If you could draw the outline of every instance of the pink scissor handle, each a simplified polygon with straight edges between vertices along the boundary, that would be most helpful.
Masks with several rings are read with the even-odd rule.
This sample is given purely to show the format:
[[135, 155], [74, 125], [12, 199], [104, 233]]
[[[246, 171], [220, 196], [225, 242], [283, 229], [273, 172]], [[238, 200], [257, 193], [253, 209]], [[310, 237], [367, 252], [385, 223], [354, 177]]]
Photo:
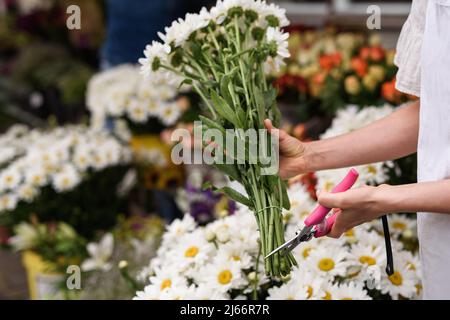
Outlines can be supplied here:
[[[322, 223], [325, 218], [331, 209], [321, 205], [318, 205], [310, 215], [306, 218], [304, 222], [306, 226], [310, 227]], [[359, 174], [353, 167], [347, 174], [341, 182], [332, 189], [331, 193], [336, 193], [343, 192], [351, 188], [354, 184], [358, 178]], [[334, 223], [334, 219], [332, 222]]]
[[316, 229], [314, 235], [315, 238], [321, 237], [327, 235], [331, 230], [334, 224], [337, 217], [337, 213], [334, 213], [334, 214], [327, 218], [321, 223], [317, 225], [316, 224]]

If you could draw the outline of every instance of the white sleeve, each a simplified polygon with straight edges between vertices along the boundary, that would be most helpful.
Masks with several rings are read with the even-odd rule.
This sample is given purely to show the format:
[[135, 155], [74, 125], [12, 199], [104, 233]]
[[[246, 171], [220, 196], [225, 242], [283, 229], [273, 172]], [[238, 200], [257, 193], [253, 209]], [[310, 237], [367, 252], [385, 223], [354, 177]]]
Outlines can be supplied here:
[[399, 67], [396, 82], [396, 87], [399, 91], [416, 96], [420, 96], [421, 63], [421, 55], [422, 41], [425, 27], [426, 13], [428, 0], [413, 0], [410, 15], [403, 26], [397, 45], [397, 52], [393, 62]]

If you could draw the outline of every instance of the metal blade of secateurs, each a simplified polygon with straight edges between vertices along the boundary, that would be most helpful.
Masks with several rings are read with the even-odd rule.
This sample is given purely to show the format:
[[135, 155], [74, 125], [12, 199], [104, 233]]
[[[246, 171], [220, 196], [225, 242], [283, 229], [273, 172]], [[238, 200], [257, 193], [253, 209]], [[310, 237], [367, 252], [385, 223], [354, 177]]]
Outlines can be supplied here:
[[268, 254], [265, 258], [266, 259], [272, 255], [279, 251], [284, 250], [283, 254], [285, 255], [296, 247], [303, 241], [304, 241], [305, 236], [310, 233], [312, 228], [310, 227], [306, 227], [301, 230], [301, 232], [297, 232], [296, 236], [286, 242]]

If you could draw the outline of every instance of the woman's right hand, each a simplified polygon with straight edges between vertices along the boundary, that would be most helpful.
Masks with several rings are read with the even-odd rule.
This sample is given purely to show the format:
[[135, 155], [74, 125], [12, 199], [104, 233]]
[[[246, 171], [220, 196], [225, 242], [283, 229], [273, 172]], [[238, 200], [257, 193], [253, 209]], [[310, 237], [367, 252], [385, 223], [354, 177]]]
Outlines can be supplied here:
[[306, 149], [306, 145], [299, 140], [293, 137], [288, 134], [283, 130], [275, 128], [270, 120], [266, 119], [264, 122], [266, 129], [274, 136], [279, 138], [280, 155], [279, 172], [281, 179], [288, 179], [300, 174], [307, 172], [307, 167], [306, 162], [304, 157]]

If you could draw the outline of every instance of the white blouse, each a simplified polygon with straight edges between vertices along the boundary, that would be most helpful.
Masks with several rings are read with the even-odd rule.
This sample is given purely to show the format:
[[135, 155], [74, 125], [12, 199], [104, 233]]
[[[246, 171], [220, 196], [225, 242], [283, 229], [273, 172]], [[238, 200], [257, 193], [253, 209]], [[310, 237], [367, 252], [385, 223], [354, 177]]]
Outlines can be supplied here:
[[421, 62], [421, 51], [426, 19], [426, 15], [428, 0], [413, 0], [412, 4], [411, 11], [401, 31], [397, 45], [397, 52], [393, 62], [399, 67], [397, 75], [396, 87], [399, 91], [420, 97]]

